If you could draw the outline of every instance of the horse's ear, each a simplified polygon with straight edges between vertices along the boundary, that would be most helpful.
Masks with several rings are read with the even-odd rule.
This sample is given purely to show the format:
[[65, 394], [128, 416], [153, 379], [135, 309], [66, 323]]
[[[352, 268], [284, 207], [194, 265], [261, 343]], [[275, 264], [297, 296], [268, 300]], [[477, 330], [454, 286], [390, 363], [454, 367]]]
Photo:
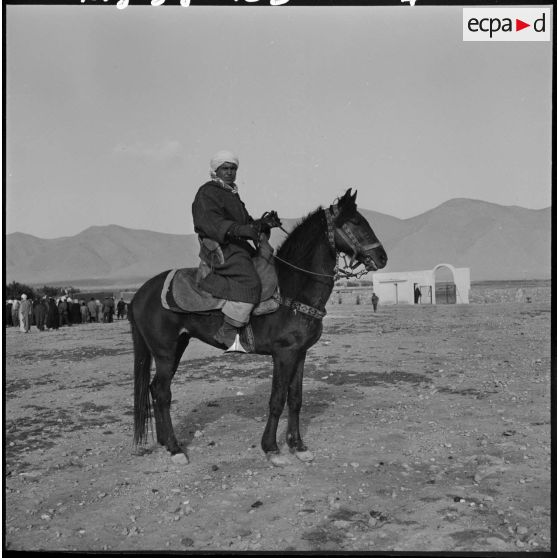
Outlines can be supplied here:
[[354, 203], [356, 200], [357, 194], [357, 190], [354, 191], [354, 195], [352, 192], [352, 188], [348, 188], [343, 197], [345, 200], [349, 200], [350, 198]]
[[350, 187], [345, 193], [338, 201], [338, 207], [340, 212], [338, 218], [338, 222], [342, 223], [352, 215], [356, 210], [356, 205], [355, 201], [356, 197], [356, 190], [353, 195]]
[[352, 190], [350, 187], [340, 199], [339, 197], [339, 204], [342, 205], [345, 203], [350, 202], [354, 202], [354, 198], [352, 194]]

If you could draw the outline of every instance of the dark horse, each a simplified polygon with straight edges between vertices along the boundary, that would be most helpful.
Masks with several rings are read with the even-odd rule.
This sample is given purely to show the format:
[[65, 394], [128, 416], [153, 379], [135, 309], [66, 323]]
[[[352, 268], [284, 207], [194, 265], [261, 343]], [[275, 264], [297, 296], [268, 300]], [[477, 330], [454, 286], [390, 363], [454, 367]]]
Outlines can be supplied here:
[[[369, 271], [383, 268], [387, 261], [386, 253], [366, 219], [357, 211], [356, 194], [349, 189], [335, 204], [326, 209], [319, 208], [304, 219], [287, 237], [277, 252], [276, 263], [281, 304], [274, 313], [251, 317], [256, 353], [273, 356], [273, 376], [268, 418], [261, 442], [262, 449], [273, 464], [282, 465], [288, 462], [280, 454], [276, 436], [279, 418], [287, 401], [288, 405], [288, 425], [286, 439], [289, 449], [302, 460], [308, 461], [314, 458], [302, 440], [299, 429], [299, 415], [302, 403], [303, 369], [307, 351], [320, 338], [325, 307], [333, 289], [339, 251], [352, 256], [353, 267], [362, 263]], [[215, 347], [226, 348], [213, 339], [224, 318], [220, 310], [199, 314], [174, 312], [161, 307], [161, 292], [167, 271], [148, 280], [136, 293], [129, 307], [134, 350], [134, 443], [140, 444], [146, 441], [150, 409], [150, 393], [153, 403], [157, 441], [168, 449], [175, 461], [187, 463], [187, 457], [176, 440], [170, 416], [171, 382], [189, 341], [193, 337]], [[155, 361], [155, 374], [150, 384], [152, 357]]]

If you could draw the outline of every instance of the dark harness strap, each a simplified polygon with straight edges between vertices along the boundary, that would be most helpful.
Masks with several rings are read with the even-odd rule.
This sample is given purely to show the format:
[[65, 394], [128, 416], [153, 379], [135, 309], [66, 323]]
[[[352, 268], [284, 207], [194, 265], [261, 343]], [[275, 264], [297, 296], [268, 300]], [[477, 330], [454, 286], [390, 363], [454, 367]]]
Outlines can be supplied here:
[[276, 293], [273, 298], [282, 305], [292, 309], [294, 313], [300, 312], [309, 316], [316, 319], [323, 319], [327, 313], [324, 308], [323, 311], [297, 301], [289, 297], [286, 297]]

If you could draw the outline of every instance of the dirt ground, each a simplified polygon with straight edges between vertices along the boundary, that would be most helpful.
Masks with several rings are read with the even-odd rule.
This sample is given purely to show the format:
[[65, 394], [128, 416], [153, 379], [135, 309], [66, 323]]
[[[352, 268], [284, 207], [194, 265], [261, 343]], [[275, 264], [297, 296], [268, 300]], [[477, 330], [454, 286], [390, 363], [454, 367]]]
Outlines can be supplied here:
[[[271, 377], [271, 358], [252, 355], [228, 355], [195, 341], [187, 350], [173, 383], [173, 419], [178, 438], [187, 448], [190, 465], [177, 465], [153, 441], [140, 456], [132, 448], [132, 348], [128, 322], [80, 325], [49, 332], [5, 330], [5, 544], [11, 550], [216, 551], [549, 551], [551, 547], [550, 351], [551, 318], [550, 303], [447, 306], [381, 306], [375, 315], [370, 305], [337, 305], [329, 307], [322, 338], [309, 353], [305, 370], [302, 435], [316, 458], [310, 463], [293, 460], [286, 468], [272, 467], [259, 447], [266, 419]], [[282, 418], [278, 432], [284, 450], [286, 419]]]

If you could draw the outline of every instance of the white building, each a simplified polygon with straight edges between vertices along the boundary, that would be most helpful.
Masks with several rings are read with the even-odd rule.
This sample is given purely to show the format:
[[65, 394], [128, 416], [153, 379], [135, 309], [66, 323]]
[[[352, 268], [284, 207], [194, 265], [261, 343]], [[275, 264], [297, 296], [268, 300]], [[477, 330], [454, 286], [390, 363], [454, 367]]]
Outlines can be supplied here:
[[[470, 268], [456, 268], [449, 264], [442, 263], [429, 270], [398, 272], [377, 272], [372, 275], [374, 290], [380, 300], [380, 304], [468, 304], [470, 288]], [[436, 275], [442, 269], [444, 273], [444, 279], [436, 281]], [[416, 286], [420, 291], [421, 297], [415, 303], [415, 290]]]

